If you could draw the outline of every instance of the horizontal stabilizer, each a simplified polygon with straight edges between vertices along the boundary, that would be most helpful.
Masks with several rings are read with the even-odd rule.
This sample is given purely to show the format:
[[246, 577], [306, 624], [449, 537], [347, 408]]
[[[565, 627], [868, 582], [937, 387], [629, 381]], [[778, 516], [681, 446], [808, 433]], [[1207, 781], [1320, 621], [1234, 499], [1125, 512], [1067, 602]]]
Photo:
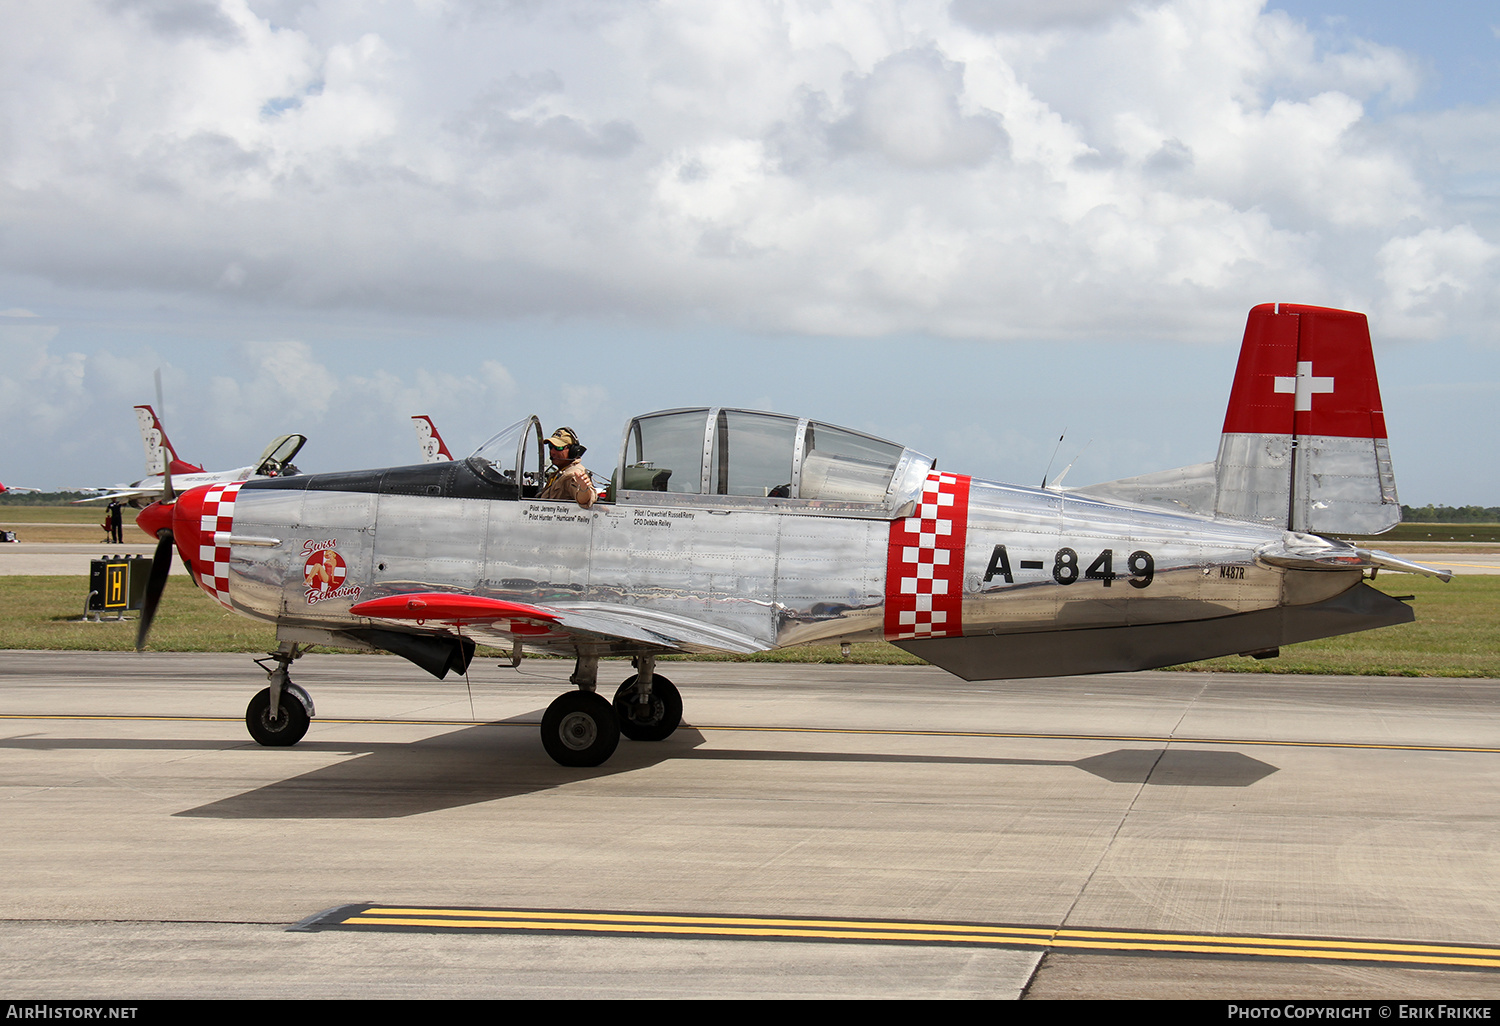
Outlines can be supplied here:
[[1257, 558], [1271, 565], [1294, 570], [1350, 570], [1379, 569], [1435, 577], [1447, 582], [1452, 578], [1451, 572], [1432, 568], [1397, 557], [1382, 551], [1357, 547], [1344, 542], [1296, 532], [1287, 532], [1280, 541], [1263, 546], [1257, 552]]

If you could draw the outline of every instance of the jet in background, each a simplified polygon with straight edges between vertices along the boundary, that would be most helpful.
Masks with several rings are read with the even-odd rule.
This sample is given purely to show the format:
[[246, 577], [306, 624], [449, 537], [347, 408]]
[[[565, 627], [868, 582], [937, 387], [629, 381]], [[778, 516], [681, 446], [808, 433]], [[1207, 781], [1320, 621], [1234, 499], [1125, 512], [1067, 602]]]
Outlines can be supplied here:
[[430, 417], [426, 415], [416, 415], [411, 418], [414, 424], [423, 458], [424, 463], [452, 462], [453, 457]]
[[149, 404], [135, 407], [145, 452], [148, 476], [131, 484], [99, 489], [98, 493], [77, 502], [86, 503], [121, 501], [136, 507], [143, 507], [168, 494], [165, 473], [170, 468], [172, 490], [179, 493], [203, 485], [239, 482], [259, 478], [271, 478], [295, 475], [298, 471], [291, 461], [305, 444], [306, 436], [299, 434], [282, 435], [273, 440], [254, 463], [230, 470], [212, 472], [180, 459], [153, 408]]

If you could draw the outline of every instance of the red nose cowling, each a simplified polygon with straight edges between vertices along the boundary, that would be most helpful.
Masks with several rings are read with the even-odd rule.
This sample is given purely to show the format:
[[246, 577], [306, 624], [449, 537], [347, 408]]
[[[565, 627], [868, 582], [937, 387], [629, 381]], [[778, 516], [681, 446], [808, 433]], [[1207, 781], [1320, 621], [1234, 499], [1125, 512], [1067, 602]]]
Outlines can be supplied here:
[[174, 506], [170, 503], [156, 502], [141, 510], [136, 519], [136, 523], [142, 530], [153, 538], [157, 538], [162, 530], [172, 528]]
[[[205, 485], [188, 490], [171, 502], [157, 502], [143, 509], [135, 520], [144, 532], [156, 537], [164, 529], [171, 529], [175, 546], [196, 583], [203, 587], [202, 575], [204, 556], [203, 506], [206, 495], [217, 486]], [[212, 563], [213, 531], [209, 530], [206, 542], [210, 552], [209, 561]], [[219, 485], [218, 489], [222, 493], [224, 486]]]

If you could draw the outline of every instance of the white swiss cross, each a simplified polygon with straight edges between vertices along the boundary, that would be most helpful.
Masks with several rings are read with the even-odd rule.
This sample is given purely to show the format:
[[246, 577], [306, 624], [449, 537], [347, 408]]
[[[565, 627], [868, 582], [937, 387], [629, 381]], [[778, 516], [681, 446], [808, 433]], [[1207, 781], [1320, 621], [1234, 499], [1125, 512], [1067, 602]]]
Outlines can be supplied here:
[[1334, 377], [1313, 377], [1311, 361], [1298, 361], [1296, 376], [1275, 376], [1274, 389], [1276, 393], [1294, 393], [1294, 411], [1311, 411], [1313, 394], [1334, 392]]

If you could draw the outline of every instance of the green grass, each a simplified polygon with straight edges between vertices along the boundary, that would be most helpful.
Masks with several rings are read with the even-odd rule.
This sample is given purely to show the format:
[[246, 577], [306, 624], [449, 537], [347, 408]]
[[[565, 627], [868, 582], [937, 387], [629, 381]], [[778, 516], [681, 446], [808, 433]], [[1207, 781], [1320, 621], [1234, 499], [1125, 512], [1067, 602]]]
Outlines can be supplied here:
[[1423, 542], [1500, 543], [1500, 524], [1484, 523], [1401, 523], [1382, 535], [1358, 535], [1338, 536], [1351, 540], [1386, 549], [1402, 542], [1416, 541]]
[[[1390, 595], [1413, 595], [1417, 622], [1286, 647], [1278, 659], [1259, 661], [1238, 657], [1209, 660], [1177, 668], [1186, 670], [1416, 676], [1500, 677], [1500, 576], [1459, 576], [1447, 584], [1428, 578], [1384, 573], [1374, 583]], [[0, 577], [0, 649], [121, 651], [133, 649], [136, 627], [134, 616], [122, 623], [79, 623], [87, 588], [84, 577]], [[264, 652], [275, 648], [274, 627], [224, 611], [184, 578], [170, 578], [152, 633], [150, 647], [154, 651], [213, 652]], [[835, 645], [792, 648], [745, 657], [724, 656], [690, 657], [722, 661], [864, 663], [920, 665], [922, 661], [884, 642], [852, 645], [851, 659], [845, 661]]]
[[[48, 506], [27, 506], [15, 504], [0, 507], [0, 525], [13, 522], [86, 525], [96, 525], [101, 521], [106, 511], [106, 503], [84, 505]], [[130, 521], [138, 510], [126, 508], [125, 519]]]
[[[14, 530], [22, 543], [56, 543], [109, 544], [100, 540], [106, 535], [100, 526], [107, 512], [104, 504], [77, 506], [26, 506], [11, 504], [0, 508], [0, 530]], [[139, 510], [126, 508], [122, 522], [124, 542], [134, 544], [148, 544], [155, 541], [136, 526], [134, 519]]]
[[1339, 674], [1385, 676], [1500, 677], [1500, 576], [1460, 576], [1445, 584], [1437, 579], [1407, 575], [1382, 574], [1374, 584], [1381, 590], [1395, 596], [1412, 596], [1416, 622], [1283, 647], [1279, 658], [1260, 661], [1235, 656], [1198, 662], [1176, 669], [1276, 673]]
[[[8, 611], [0, 621], [0, 649], [125, 651], [134, 649], [137, 620], [132, 612], [125, 621], [79, 622], [89, 589], [87, 576], [0, 576], [0, 607]], [[275, 627], [228, 612], [216, 604], [185, 577], [171, 577], [168, 582], [152, 631], [150, 649], [157, 651], [212, 652], [262, 652], [275, 649]]]

